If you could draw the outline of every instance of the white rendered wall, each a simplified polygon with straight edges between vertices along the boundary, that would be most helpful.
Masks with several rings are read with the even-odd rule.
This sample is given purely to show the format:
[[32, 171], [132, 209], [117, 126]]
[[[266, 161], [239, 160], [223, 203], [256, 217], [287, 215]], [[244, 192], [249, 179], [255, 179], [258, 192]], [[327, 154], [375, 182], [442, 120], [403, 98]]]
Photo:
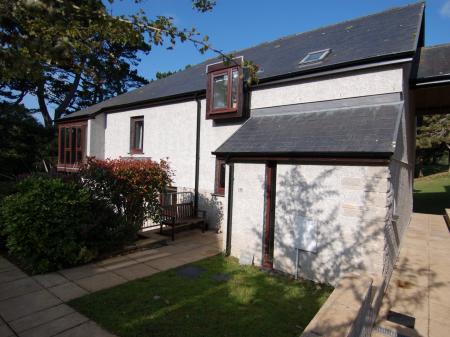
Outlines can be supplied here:
[[264, 217], [264, 188], [265, 168], [265, 164], [246, 164], [236, 163], [234, 166], [234, 179], [233, 202], [231, 253], [231, 255], [240, 258], [243, 254], [248, 255], [253, 257], [253, 262], [257, 265], [261, 265], [262, 249], [263, 217]]
[[[195, 160], [197, 104], [194, 100], [189, 102], [164, 105], [107, 114], [106, 123], [94, 122], [99, 125], [89, 133], [92, 151], [99, 159], [103, 142], [105, 158], [130, 157], [129, 151], [130, 141], [130, 116], [144, 116], [144, 156], [157, 160], [168, 157], [175, 174], [173, 184], [181, 189], [193, 190], [195, 181]], [[356, 97], [402, 91], [403, 80], [402, 69], [398, 68], [380, 68], [375, 70], [307, 80], [299, 83], [251, 91], [251, 109], [255, 108]], [[199, 176], [200, 208], [208, 210], [208, 221], [211, 227], [219, 229], [224, 228], [224, 197], [214, 195], [215, 167], [215, 157], [211, 154], [241, 126], [243, 122], [227, 123], [206, 120], [206, 100], [202, 99], [201, 104], [200, 159]], [[100, 124], [106, 125], [103, 141]]]
[[133, 155], [136, 156], [151, 157], [153, 160], [168, 159], [174, 174], [174, 185], [186, 188], [194, 188], [195, 166], [196, 122], [196, 101], [190, 102], [159, 106], [108, 114], [107, 119], [105, 133], [105, 158], [131, 157], [130, 150], [130, 118], [137, 116], [144, 116], [144, 138], [143, 155]]
[[92, 119], [88, 119], [87, 144], [89, 144], [87, 148], [87, 156], [92, 156], [98, 159], [104, 159], [105, 151], [105, 114], [99, 114]]
[[296, 84], [252, 91], [251, 100], [251, 105], [252, 109], [274, 106], [314, 102], [356, 97], [375, 95], [399, 92], [403, 91], [403, 68], [399, 66], [391, 69], [375, 69], [320, 78], [306, 80]]
[[291, 274], [295, 274], [295, 246], [293, 230], [296, 217], [303, 217], [315, 222], [317, 229], [317, 253], [301, 252], [299, 267], [300, 276], [322, 282], [335, 283], [340, 277], [349, 272], [362, 271], [382, 275], [385, 244], [384, 231], [388, 209], [387, 204], [389, 167], [306, 165], [291, 165], [277, 164], [277, 171], [275, 225], [274, 268]]

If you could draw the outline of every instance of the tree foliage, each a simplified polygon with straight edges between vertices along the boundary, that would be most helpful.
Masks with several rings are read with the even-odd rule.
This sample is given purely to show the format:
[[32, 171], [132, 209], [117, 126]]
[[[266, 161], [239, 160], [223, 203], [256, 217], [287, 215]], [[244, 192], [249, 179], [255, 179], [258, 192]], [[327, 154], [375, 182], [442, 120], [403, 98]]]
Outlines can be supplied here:
[[[0, 74], [0, 95], [5, 99], [19, 104], [27, 94], [36, 95], [39, 105], [39, 110], [46, 125], [51, 125], [53, 121], [50, 112], [50, 107], [54, 107], [55, 120], [66, 113], [82, 108], [148, 83], [134, 69], [139, 62], [139, 53], [149, 53], [153, 46], [167, 45], [170, 49], [178, 42], [192, 41], [202, 53], [210, 48], [207, 37], [200, 38], [196, 29], [182, 29], [175, 26], [172, 18], [165, 16], [147, 17], [143, 10], [128, 16], [112, 16], [101, 0], [0, 0]], [[210, 11], [214, 6], [216, 1], [200, 0], [192, 0], [193, 8], [201, 12]]]
[[442, 156], [443, 152], [450, 150], [450, 114], [437, 114], [435, 115], [427, 115], [422, 117], [417, 130], [417, 149], [422, 155], [434, 158]]
[[52, 157], [56, 155], [56, 149], [55, 132], [53, 128], [46, 128], [36, 121], [31, 112], [22, 105], [16, 105], [3, 102], [0, 105], [0, 180], [7, 178], [11, 178], [19, 174], [29, 173], [35, 170], [37, 166], [42, 164], [41, 160], [44, 159], [47, 163], [52, 161]]
[[167, 162], [162, 160], [158, 163], [149, 159], [135, 160], [120, 159], [112, 160], [97, 160], [90, 157], [81, 172], [81, 176], [85, 187], [99, 200], [111, 205], [115, 212], [126, 219], [126, 223], [137, 231], [145, 221], [150, 220], [158, 223], [159, 217], [159, 196], [171, 182], [172, 177], [172, 173]]

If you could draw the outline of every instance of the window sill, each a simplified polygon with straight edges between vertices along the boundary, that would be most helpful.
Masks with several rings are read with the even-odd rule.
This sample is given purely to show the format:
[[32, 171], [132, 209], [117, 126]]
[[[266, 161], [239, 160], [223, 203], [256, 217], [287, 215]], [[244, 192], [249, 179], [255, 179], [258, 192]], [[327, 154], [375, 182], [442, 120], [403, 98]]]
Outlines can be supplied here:
[[143, 155], [146, 153], [142, 152], [129, 152], [126, 154], [131, 155]]
[[211, 193], [211, 196], [220, 197], [225, 197], [225, 194], [213, 193]]

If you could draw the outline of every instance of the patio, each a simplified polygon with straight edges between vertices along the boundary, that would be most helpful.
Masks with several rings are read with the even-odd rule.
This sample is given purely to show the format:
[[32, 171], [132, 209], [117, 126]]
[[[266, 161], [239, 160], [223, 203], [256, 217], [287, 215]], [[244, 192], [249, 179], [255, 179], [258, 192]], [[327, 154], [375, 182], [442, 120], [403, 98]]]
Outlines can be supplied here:
[[138, 251], [122, 256], [118, 256], [95, 263], [64, 270], [58, 272], [30, 277], [4, 258], [0, 256], [0, 336], [4, 337], [15, 336], [100, 336], [114, 336], [99, 327], [92, 321], [75, 311], [64, 303], [87, 294], [111, 287], [136, 279], [144, 277], [218, 254], [221, 250], [222, 241], [221, 236], [211, 231], [203, 233], [197, 230], [178, 233], [176, 241], [171, 242], [166, 246], [154, 249]]
[[[414, 213], [402, 245], [399, 258], [395, 267], [378, 317], [377, 326], [372, 336], [377, 337], [400, 335], [411, 337], [445, 337], [449, 335], [450, 327], [449, 319], [450, 315], [450, 234], [443, 216], [437, 215]], [[394, 323], [388, 319], [388, 311], [407, 315], [415, 318], [414, 328], [409, 328], [403, 325]]]

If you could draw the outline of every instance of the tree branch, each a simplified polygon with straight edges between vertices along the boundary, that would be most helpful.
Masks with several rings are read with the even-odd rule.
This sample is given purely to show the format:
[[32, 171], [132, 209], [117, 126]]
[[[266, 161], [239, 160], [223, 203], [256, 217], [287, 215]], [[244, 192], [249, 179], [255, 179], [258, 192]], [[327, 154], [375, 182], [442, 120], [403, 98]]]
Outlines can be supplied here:
[[47, 106], [45, 100], [45, 89], [44, 82], [43, 80], [38, 82], [37, 95], [39, 107], [44, 121], [45, 126], [49, 127], [50, 126], [51, 126], [53, 122], [48, 111]]
[[55, 120], [60, 118], [70, 104], [74, 97], [79, 85], [81, 78], [81, 69], [76, 75], [69, 91], [62, 102], [55, 110], [54, 114], [54, 118]]

